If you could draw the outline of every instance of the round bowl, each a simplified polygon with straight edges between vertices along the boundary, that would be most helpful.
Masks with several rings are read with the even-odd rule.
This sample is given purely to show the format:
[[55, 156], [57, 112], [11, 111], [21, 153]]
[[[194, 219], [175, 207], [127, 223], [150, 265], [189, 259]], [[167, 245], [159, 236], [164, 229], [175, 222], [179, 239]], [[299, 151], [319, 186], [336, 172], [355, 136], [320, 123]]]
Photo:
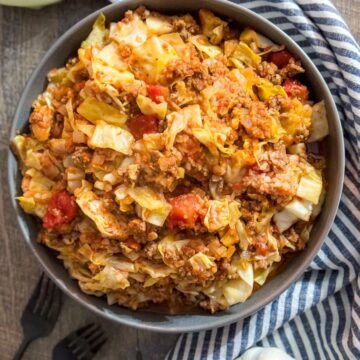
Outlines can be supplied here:
[[11, 198], [20, 229], [26, 242], [45, 271], [64, 292], [93, 312], [119, 323], [142, 329], [171, 333], [197, 331], [222, 326], [236, 321], [252, 314], [277, 297], [301, 276], [319, 249], [333, 222], [337, 210], [342, 188], [344, 168], [344, 147], [341, 127], [335, 104], [325, 82], [316, 67], [298, 45], [273, 24], [254, 13], [236, 4], [222, 0], [185, 0], [179, 1], [157, 0], [123, 0], [98, 10], [76, 24], [57, 40], [45, 55], [28, 82], [22, 95], [14, 119], [10, 135], [12, 139], [16, 134], [17, 129], [24, 131], [28, 128], [27, 122], [33, 100], [43, 91], [46, 85], [46, 74], [51, 68], [63, 66], [68, 57], [72, 55], [90, 31], [93, 23], [101, 11], [105, 14], [108, 22], [120, 19], [126, 10], [135, 8], [140, 5], [144, 5], [150, 9], [172, 13], [193, 12], [203, 7], [207, 8], [223, 16], [234, 19], [241, 25], [248, 25], [278, 43], [283, 44], [302, 61], [309, 86], [315, 100], [325, 100], [328, 116], [330, 134], [325, 141], [327, 167], [328, 192], [323, 209], [313, 228], [310, 239], [305, 250], [290, 261], [282, 272], [270, 280], [243, 304], [236, 305], [227, 310], [213, 315], [201, 312], [189, 314], [171, 315], [143, 310], [135, 311], [115, 305], [109, 306], [105, 299], [87, 295], [80, 290], [76, 281], [72, 279], [60, 261], [56, 259], [56, 253], [36, 242], [37, 230], [36, 220], [24, 213], [14, 198], [20, 193], [21, 174], [15, 158], [9, 149], [8, 160], [8, 178]]

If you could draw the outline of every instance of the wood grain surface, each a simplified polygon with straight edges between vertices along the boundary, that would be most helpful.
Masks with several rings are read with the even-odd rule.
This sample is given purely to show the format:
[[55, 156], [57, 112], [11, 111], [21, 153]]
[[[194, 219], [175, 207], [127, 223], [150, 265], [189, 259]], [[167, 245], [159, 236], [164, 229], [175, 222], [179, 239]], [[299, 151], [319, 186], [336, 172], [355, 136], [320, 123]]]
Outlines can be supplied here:
[[[6, 156], [8, 145], [8, 133], [17, 102], [28, 77], [45, 52], [59, 35], [80, 19], [94, 10], [108, 3], [104, 0], [69, 0], [57, 5], [38, 10], [30, 10], [0, 6], [0, 191], [0, 349], [0, 359], [11, 359], [22, 337], [22, 333], [19, 321], [22, 311], [37, 280], [41, 271], [36, 261], [22, 239], [15, 221], [8, 197], [6, 173]], [[143, 359], [149, 360], [162, 359], [175, 342], [177, 336], [144, 332], [113, 324], [94, 315], [69, 298], [65, 298], [63, 308], [55, 328], [49, 337], [34, 342], [25, 354], [24, 359], [33, 360], [51, 359], [51, 350], [56, 342], [81, 325], [94, 321], [102, 324], [108, 333], [109, 341], [104, 349], [98, 354], [97, 359], [136, 359], [136, 350], [139, 349], [143, 354]], [[360, 0], [335, 0], [334, 2], [344, 16], [357, 40], [360, 41]]]

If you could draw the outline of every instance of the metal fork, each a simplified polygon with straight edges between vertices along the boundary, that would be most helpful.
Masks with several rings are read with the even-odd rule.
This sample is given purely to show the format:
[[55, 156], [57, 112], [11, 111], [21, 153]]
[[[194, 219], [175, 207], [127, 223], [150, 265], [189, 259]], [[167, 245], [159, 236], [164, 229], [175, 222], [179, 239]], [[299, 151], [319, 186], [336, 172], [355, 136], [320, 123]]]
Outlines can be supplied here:
[[91, 360], [104, 344], [106, 343], [107, 339], [105, 333], [100, 326], [92, 323], [71, 333], [57, 344], [54, 348], [53, 353], [53, 360]]
[[13, 359], [17, 360], [21, 359], [23, 354], [30, 343], [34, 340], [41, 337], [47, 336], [53, 329], [59, 314], [61, 307], [61, 292], [49, 278], [42, 274], [33, 293], [26, 306], [22, 315], [21, 322], [23, 330], [23, 339]]

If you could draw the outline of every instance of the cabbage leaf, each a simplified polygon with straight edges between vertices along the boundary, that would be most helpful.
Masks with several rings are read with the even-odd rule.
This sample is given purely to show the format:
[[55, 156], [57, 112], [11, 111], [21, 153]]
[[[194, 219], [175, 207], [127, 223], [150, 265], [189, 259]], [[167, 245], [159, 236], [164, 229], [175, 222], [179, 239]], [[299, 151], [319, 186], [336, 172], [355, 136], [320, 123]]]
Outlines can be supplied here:
[[205, 54], [210, 58], [214, 58], [222, 54], [222, 51], [220, 47], [210, 44], [206, 36], [202, 35], [194, 35], [196, 36], [191, 36], [189, 40], [199, 51]]
[[171, 33], [174, 29], [173, 25], [171, 24], [165, 16], [155, 15], [151, 15], [146, 18], [145, 22], [148, 30], [151, 34], [160, 35]]
[[232, 263], [237, 269], [237, 271], [240, 277], [239, 279], [230, 280], [226, 282], [223, 288], [223, 293], [229, 306], [240, 303], [244, 302], [251, 294], [253, 289], [254, 278], [253, 267], [251, 263], [247, 263], [244, 265], [243, 263], [239, 264], [239, 262], [236, 258]]
[[134, 49], [130, 57], [130, 61], [133, 71], [138, 78], [142, 79], [148, 83], [153, 84], [161, 83], [164, 79], [163, 73], [170, 62], [178, 59], [179, 57], [175, 49], [167, 42], [156, 36], [152, 36], [142, 45]]
[[304, 221], [309, 221], [312, 211], [312, 203], [306, 200], [301, 201], [297, 199], [293, 199], [290, 203], [285, 206], [286, 211], [287, 210], [298, 218]]
[[222, 20], [218, 17], [213, 14], [210, 10], [204, 9], [200, 9], [199, 14], [200, 21], [202, 29], [202, 33], [209, 38], [211, 43], [215, 45], [219, 44], [222, 40], [224, 35], [224, 29], [227, 23]]
[[86, 216], [93, 220], [99, 231], [105, 236], [111, 238], [117, 238], [121, 239], [127, 236], [126, 231], [125, 224], [121, 223], [118, 218], [106, 209], [106, 203], [104, 199], [96, 195], [91, 189], [91, 185], [87, 181], [83, 180], [82, 187], [74, 191], [76, 201], [80, 208]]
[[110, 28], [110, 39], [114, 40], [120, 44], [125, 44], [135, 48], [140, 46], [146, 42], [147, 38], [147, 28], [144, 22], [140, 18], [137, 14], [133, 14], [132, 19], [129, 21], [128, 19], [115, 23], [111, 23]]
[[239, 204], [234, 201], [229, 201], [227, 198], [222, 200], [209, 200], [209, 204], [208, 209], [206, 215], [204, 219], [204, 224], [208, 229], [211, 232], [217, 231], [223, 229], [229, 224], [233, 229], [236, 223], [240, 216], [238, 209]]
[[137, 187], [128, 189], [127, 194], [140, 206], [141, 210], [140, 212], [143, 220], [157, 226], [163, 226], [164, 223], [171, 209], [171, 205], [166, 201], [163, 195], [157, 192], [146, 186], [142, 187]]
[[132, 152], [132, 145], [135, 140], [131, 133], [117, 126], [111, 125], [103, 121], [98, 121], [95, 128], [94, 132], [88, 142], [89, 147], [96, 148], [106, 148], [111, 149], [129, 156]]
[[314, 204], [318, 204], [320, 196], [322, 192], [323, 188], [322, 179], [321, 177], [312, 166], [308, 164], [308, 170], [307, 174], [301, 177], [298, 187], [296, 195], [301, 198], [309, 201]]
[[261, 78], [259, 78], [256, 84], [257, 90], [258, 88], [258, 93], [260, 100], [265, 101], [269, 99], [271, 97], [278, 95], [285, 97], [287, 97], [287, 95], [284, 89], [281, 85], [275, 85], [269, 81], [265, 79]]
[[212, 271], [215, 273], [217, 269], [216, 263], [213, 260], [213, 259], [201, 252], [198, 252], [189, 259], [189, 262], [194, 271], [198, 273], [206, 270], [213, 269]]
[[167, 103], [165, 102], [157, 103], [153, 101], [149, 98], [145, 96], [141, 95], [138, 95], [136, 99], [137, 104], [140, 109], [141, 113], [145, 115], [156, 115], [161, 121], [165, 118], [167, 111]]
[[283, 209], [282, 211], [276, 213], [273, 217], [273, 219], [278, 229], [281, 233], [288, 229], [295, 223], [298, 221], [298, 217], [288, 210], [287, 209]]
[[76, 111], [82, 116], [89, 121], [94, 124], [99, 120], [101, 120], [107, 123], [112, 125], [123, 126], [126, 122], [127, 118], [126, 114], [121, 112], [116, 108], [104, 102], [99, 101], [92, 97], [87, 97], [79, 106]]
[[311, 122], [310, 135], [308, 142], [312, 142], [319, 141], [326, 137], [329, 133], [329, 129], [328, 125], [326, 109], [324, 99], [322, 101], [313, 105], [312, 110]]
[[105, 20], [106, 20], [104, 15], [102, 12], [98, 17], [93, 25], [92, 30], [86, 39], [81, 43], [81, 47], [82, 49], [86, 49], [92, 46], [100, 45], [101, 46], [103, 44], [108, 33], [108, 31], [106, 28]]

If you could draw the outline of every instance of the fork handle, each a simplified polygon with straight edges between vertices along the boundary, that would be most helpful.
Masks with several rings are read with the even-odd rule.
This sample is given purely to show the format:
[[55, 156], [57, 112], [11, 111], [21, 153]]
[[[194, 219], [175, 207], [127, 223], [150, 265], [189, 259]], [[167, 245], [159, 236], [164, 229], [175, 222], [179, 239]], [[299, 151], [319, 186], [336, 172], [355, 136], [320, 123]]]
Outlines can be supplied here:
[[28, 338], [24, 337], [15, 355], [14, 356], [13, 360], [20, 360], [22, 357], [29, 344], [30, 344], [33, 339]]

